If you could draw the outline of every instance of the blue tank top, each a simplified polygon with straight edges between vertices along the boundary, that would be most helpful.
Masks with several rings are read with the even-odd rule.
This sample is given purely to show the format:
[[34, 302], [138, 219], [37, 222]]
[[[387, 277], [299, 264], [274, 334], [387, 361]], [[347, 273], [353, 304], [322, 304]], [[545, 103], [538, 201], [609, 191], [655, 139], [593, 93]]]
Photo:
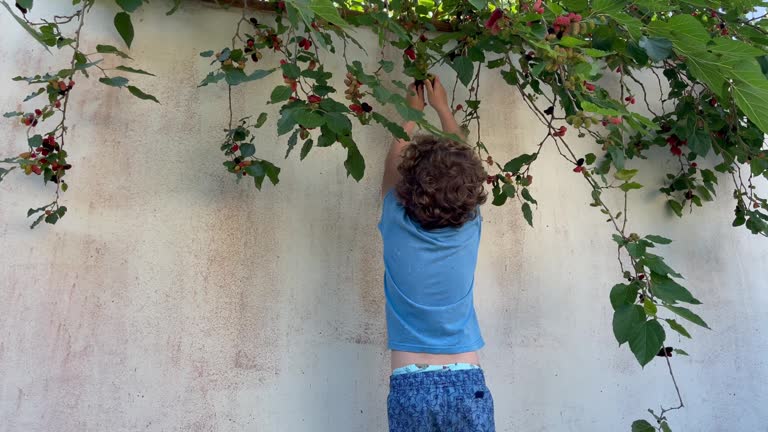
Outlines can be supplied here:
[[479, 214], [472, 220], [457, 228], [450, 227], [431, 230], [426, 230], [409, 217], [391, 189], [384, 198], [381, 219], [379, 226], [383, 242], [383, 253], [385, 272], [384, 283], [388, 340], [388, 348], [394, 350], [439, 354], [454, 354], [478, 350], [484, 345], [473, 304], [474, 273], [476, 266], [481, 229], [481, 218]]

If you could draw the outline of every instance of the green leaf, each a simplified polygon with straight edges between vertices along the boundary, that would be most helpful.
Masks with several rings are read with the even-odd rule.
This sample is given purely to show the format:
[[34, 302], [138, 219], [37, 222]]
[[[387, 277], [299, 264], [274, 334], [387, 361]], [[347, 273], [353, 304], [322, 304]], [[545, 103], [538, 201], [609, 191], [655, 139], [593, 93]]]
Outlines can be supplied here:
[[689, 148], [695, 153], [700, 156], [706, 157], [710, 150], [712, 140], [710, 135], [705, 131], [701, 129], [695, 128], [692, 132], [687, 138]]
[[506, 196], [510, 198], [514, 198], [516, 194], [515, 186], [511, 184], [507, 183], [505, 183], [502, 187], [502, 191]]
[[347, 173], [353, 177], [358, 182], [362, 179], [365, 169], [365, 161], [351, 137], [347, 136], [343, 136], [338, 139], [347, 149], [347, 158], [344, 163]]
[[631, 430], [631, 432], [655, 432], [656, 430], [651, 424], [644, 420], [637, 420], [632, 423]]
[[759, 127], [763, 133], [768, 133], [768, 106], [765, 102], [768, 98], [768, 82], [762, 73], [759, 68], [754, 68], [751, 64], [747, 63], [738, 68], [733, 76], [734, 82], [732, 92], [737, 105], [747, 116], [747, 117]]
[[266, 121], [268, 117], [268, 115], [266, 112], [262, 112], [257, 119], [257, 120], [254, 126], [257, 128], [259, 128], [263, 126]]
[[270, 103], [278, 103], [289, 99], [292, 93], [291, 87], [280, 85], [274, 88], [271, 94], [270, 99]]
[[251, 143], [242, 143], [239, 150], [242, 158], [252, 157], [255, 153], [255, 146]]
[[42, 34], [26, 23], [28, 22], [16, 15], [9, 5], [4, 1], [2, 1], [2, 5], [7, 9], [9, 13], [24, 30], [26, 31], [46, 49], [50, 53], [49, 49]]
[[459, 81], [465, 86], [469, 86], [472, 80], [474, 73], [474, 64], [471, 59], [465, 56], [461, 56], [455, 58], [453, 62], [451, 63], [451, 67], [455, 70], [458, 76]]
[[403, 128], [398, 124], [389, 120], [378, 112], [372, 112], [372, 119], [378, 122], [388, 129], [392, 133], [394, 137], [405, 140], [410, 140], [410, 138]]
[[22, 116], [24, 115], [24, 112], [13, 111], [11, 112], [7, 112], [3, 114], [3, 117], [8, 118]]
[[537, 156], [536, 152], [531, 154], [523, 154], [514, 158], [505, 164], [504, 171], [509, 172], [514, 174], [519, 172], [524, 165], [527, 165], [536, 160]]
[[131, 13], [133, 12], [141, 6], [144, 0], [115, 0], [118, 5], [125, 11]]
[[696, 190], [699, 196], [706, 201], [713, 201], [713, 198], [709, 191], [706, 187], [700, 185], [696, 187]]
[[623, 181], [627, 181], [631, 179], [638, 173], [638, 169], [623, 169], [614, 173], [615, 178]]
[[677, 306], [667, 305], [662, 305], [674, 313], [683, 318], [693, 323], [708, 329], [711, 329], [702, 318], [693, 312], [686, 308]]
[[308, 3], [310, 8], [314, 13], [314, 14], [335, 25], [344, 29], [349, 28], [349, 24], [340, 16], [337, 9], [331, 0], [312, 0]]
[[259, 162], [263, 166], [267, 176], [270, 180], [273, 185], [277, 185], [279, 182], [279, 174], [282, 169], [267, 161], [263, 160]]
[[26, 9], [32, 9], [34, 1], [32, 0], [17, 0], [16, 3], [17, 4], [22, 7]]
[[680, 355], [689, 356], [689, 354], [685, 351], [681, 349], [674, 349], [673, 352]]
[[521, 209], [523, 213], [525, 219], [530, 226], [533, 227], [532, 218], [532, 211], [530, 206], [526, 201], [524, 204], [523, 202]]
[[665, 320], [671, 328], [683, 336], [689, 338], [691, 338], [691, 336], [686, 329], [675, 320], [673, 319], [665, 319]]
[[213, 50], [209, 50], [202, 52], [199, 54], [200, 56], [205, 58], [213, 56], [214, 52]]
[[634, 189], [639, 189], [643, 187], [641, 184], [634, 182], [628, 182], [630, 183], [625, 183], [620, 186], [620, 189], [625, 192], [627, 192]]
[[134, 36], [134, 29], [132, 24], [131, 19], [129, 14], [125, 12], [120, 12], [115, 15], [114, 20], [114, 25], [120, 35], [125, 42], [130, 49]]
[[324, 115], [326, 123], [330, 129], [338, 135], [349, 135], [351, 131], [352, 127], [352, 123], [346, 115], [336, 112], [329, 112]]
[[470, 4], [477, 10], [482, 10], [486, 8], [488, 3], [488, 0], [469, 0]]
[[672, 52], [672, 42], [665, 38], [657, 37], [653, 37], [649, 38], [643, 35], [640, 39], [639, 44], [646, 52], [651, 60], [655, 62], [659, 62], [664, 60], [670, 56]]
[[312, 148], [313, 144], [313, 140], [310, 138], [305, 141], [301, 149], [300, 154], [300, 160], [304, 160]]
[[637, 331], [633, 334], [629, 340], [629, 346], [641, 366], [645, 366], [654, 358], [661, 348], [666, 337], [664, 329], [657, 320], [650, 320], [644, 322]]
[[507, 200], [508, 196], [504, 193], [502, 193], [502, 189], [495, 185], [492, 191], [494, 198], [492, 202], [492, 205], [497, 206], [501, 206], [505, 204]]
[[672, 243], [672, 240], [669, 239], [661, 236], [655, 235], [649, 235], [645, 236], [645, 238], [650, 241], [657, 244], [662, 244], [664, 245]]
[[656, 305], [650, 299], [646, 297], [643, 302], [643, 308], [645, 312], [648, 316], [655, 316], [657, 313], [658, 309]]
[[295, 118], [296, 122], [302, 126], [308, 129], [318, 127], [326, 123], [326, 118], [317, 112], [309, 110], [301, 110], [296, 113]]
[[280, 66], [285, 76], [292, 79], [298, 79], [301, 74], [301, 69], [295, 64], [291, 63], [287, 63]]
[[563, 46], [564, 47], [577, 47], [582, 46], [587, 44], [587, 42], [583, 40], [570, 36], [563, 36], [561, 40], [559, 41], [559, 45]]
[[213, 71], [208, 73], [208, 74], [204, 79], [198, 86], [199, 87], [206, 86], [210, 84], [216, 83], [222, 80], [225, 76], [224, 72], [219, 71], [213, 72]]
[[119, 70], [132, 73], [141, 74], [152, 76], [156, 76], [155, 75], [146, 71], [139, 69], [135, 69], [130, 67], [124, 66], [120, 65], [122, 66], [117, 66], [116, 69]]
[[687, 289], [676, 282], [672, 279], [654, 272], [651, 272], [652, 291], [654, 295], [660, 298], [666, 302], [674, 304], [678, 301], [694, 304], [702, 304]]
[[629, 341], [632, 336], [636, 333], [645, 320], [645, 313], [643, 307], [638, 305], [628, 304], [619, 307], [615, 310], [612, 323], [614, 335], [619, 345]]
[[596, 14], [613, 15], [619, 12], [623, 9], [623, 4], [619, 2], [612, 0], [594, 0], [592, 3], [592, 14]]
[[676, 272], [665, 263], [663, 258], [657, 255], [647, 253], [643, 258], [640, 263], [642, 265], [649, 268], [653, 272], [663, 276], [670, 276], [678, 278], [683, 278], [680, 274]]
[[126, 86], [129, 81], [127, 78], [116, 76], [118, 77], [103, 77], [99, 79], [99, 82], [110, 86], [117, 87], [122, 87]]
[[96, 49], [98, 53], [107, 54], [114, 54], [126, 59], [133, 59], [125, 53], [119, 50], [115, 47], [110, 45], [96, 45]]
[[293, 132], [289, 138], [287, 144], [287, 148], [285, 155], [286, 160], [289, 156], [289, 155], [295, 146], [296, 146], [299, 132], [299, 130], [298, 129]]
[[638, 286], [635, 284], [615, 284], [610, 291], [610, 301], [614, 311], [621, 307], [634, 304], [638, 293]]
[[151, 100], [157, 103], [159, 103], [159, 102], [156, 97], [153, 96], [145, 93], [137, 87], [130, 85], [127, 87], [129, 92], [136, 97], [143, 100]]
[[678, 202], [674, 200], [668, 200], [667, 202], [669, 206], [678, 217], [682, 217], [682, 205]]
[[29, 147], [34, 148], [36, 148], [42, 145], [42, 137], [40, 134], [36, 134], [28, 139], [28, 143]]
[[622, 112], [615, 109], [603, 107], [598, 106], [593, 103], [586, 101], [581, 101], [581, 107], [584, 111], [596, 113], [608, 116], [618, 117], [622, 116]]
[[626, 248], [630, 256], [634, 258], [638, 259], [645, 255], [646, 251], [646, 246], [640, 243], [630, 242], [626, 244]]
[[527, 188], [523, 188], [521, 192], [522, 197], [527, 201], [531, 202], [533, 204], [537, 204], [537, 201], [531, 196], [529, 191]]

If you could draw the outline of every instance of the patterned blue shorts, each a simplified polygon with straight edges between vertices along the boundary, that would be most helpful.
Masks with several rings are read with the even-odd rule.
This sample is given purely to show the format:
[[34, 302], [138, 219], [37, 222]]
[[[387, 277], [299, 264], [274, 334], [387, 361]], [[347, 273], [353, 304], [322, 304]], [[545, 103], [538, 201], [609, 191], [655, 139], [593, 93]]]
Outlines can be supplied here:
[[388, 403], [389, 432], [495, 432], [493, 399], [486, 385], [482, 369], [476, 369], [435, 371], [392, 375], [390, 379], [390, 391], [387, 402]]

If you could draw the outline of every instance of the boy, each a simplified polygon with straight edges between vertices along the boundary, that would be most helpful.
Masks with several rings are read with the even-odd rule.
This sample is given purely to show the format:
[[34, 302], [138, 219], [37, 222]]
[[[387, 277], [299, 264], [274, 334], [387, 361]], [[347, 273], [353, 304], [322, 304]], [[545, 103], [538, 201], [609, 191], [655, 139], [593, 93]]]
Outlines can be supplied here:
[[[479, 207], [487, 200], [484, 185], [487, 175], [479, 159], [471, 148], [464, 144], [432, 136], [421, 136], [410, 143], [400, 140], [394, 141], [387, 157], [382, 187], [383, 207], [379, 227], [383, 243], [387, 329], [392, 371], [388, 401], [389, 432], [494, 432], [493, 401], [484, 379], [476, 351], [484, 345], [473, 306], [474, 277], [481, 229]], [[449, 106], [446, 92], [439, 79], [417, 86], [411, 85], [407, 99], [411, 108], [423, 110], [426, 104], [424, 93], [438, 114], [444, 131], [464, 138]], [[410, 135], [415, 127], [413, 122], [407, 122], [402, 126]]]

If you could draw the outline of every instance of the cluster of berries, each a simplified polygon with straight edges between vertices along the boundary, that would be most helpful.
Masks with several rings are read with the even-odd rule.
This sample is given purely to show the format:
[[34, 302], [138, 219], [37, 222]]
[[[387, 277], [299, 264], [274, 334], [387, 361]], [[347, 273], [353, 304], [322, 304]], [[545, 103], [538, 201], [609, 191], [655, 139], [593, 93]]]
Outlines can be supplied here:
[[585, 159], [584, 158], [580, 158], [577, 162], [577, 166], [573, 169], [573, 172], [580, 173], [585, 171], [587, 169], [584, 166]]
[[347, 73], [344, 82], [347, 87], [345, 91], [345, 98], [353, 103], [349, 105], [349, 109], [355, 113], [355, 115], [360, 116], [373, 111], [373, 107], [365, 102], [360, 102], [360, 100], [363, 96], [360, 90], [362, 83], [360, 83], [352, 73]]
[[558, 16], [553, 22], [552, 27], [556, 33], [564, 32], [569, 29], [572, 24], [580, 23], [582, 20], [582, 16], [574, 13], [570, 13], [567, 15]]
[[52, 134], [43, 139], [42, 144], [32, 151], [23, 153], [19, 155], [20, 158], [34, 162], [26, 165], [24, 169], [27, 175], [33, 173], [37, 175], [41, 174], [43, 169], [49, 167], [54, 173], [50, 180], [58, 184], [60, 176], [63, 176], [63, 171], [73, 168], [70, 164], [61, 164], [57, 162], [51, 162], [49, 159], [59, 160], [59, 154], [56, 153], [62, 150]]
[[682, 146], [687, 145], [687, 140], [680, 140], [677, 135], [674, 134], [667, 137], [666, 141], [669, 146], [670, 144], [670, 151], [673, 155], [678, 156], [682, 156], [682, 149], [679, 147]]

